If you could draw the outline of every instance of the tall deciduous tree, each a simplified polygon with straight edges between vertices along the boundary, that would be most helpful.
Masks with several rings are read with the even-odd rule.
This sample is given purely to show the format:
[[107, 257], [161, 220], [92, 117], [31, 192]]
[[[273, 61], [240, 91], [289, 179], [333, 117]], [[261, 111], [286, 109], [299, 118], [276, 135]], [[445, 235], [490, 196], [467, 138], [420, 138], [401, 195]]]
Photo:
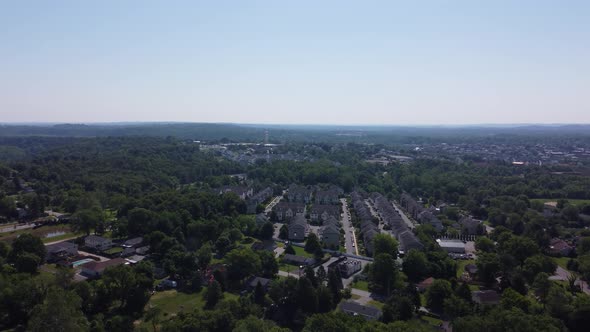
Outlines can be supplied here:
[[398, 253], [398, 244], [396, 240], [392, 236], [385, 234], [377, 234], [373, 239], [373, 245], [374, 247], [373, 252], [373, 256], [376, 257], [380, 254], [385, 253], [383, 254], [388, 254], [395, 259]]
[[81, 299], [75, 294], [71, 292], [56, 288], [52, 288], [48, 293], [43, 303], [36, 306], [34, 309], [28, 324], [28, 330], [32, 331], [47, 332], [72, 331], [88, 331], [88, 322], [81, 310]]
[[428, 276], [429, 270], [429, 263], [426, 256], [423, 252], [415, 250], [411, 250], [405, 257], [402, 265], [403, 271], [408, 277], [411, 282], [417, 282], [422, 280]]
[[370, 274], [371, 284], [374, 289], [389, 296], [395, 287], [398, 280], [398, 270], [394, 259], [390, 254], [382, 253], [375, 257], [374, 262], [370, 266]]

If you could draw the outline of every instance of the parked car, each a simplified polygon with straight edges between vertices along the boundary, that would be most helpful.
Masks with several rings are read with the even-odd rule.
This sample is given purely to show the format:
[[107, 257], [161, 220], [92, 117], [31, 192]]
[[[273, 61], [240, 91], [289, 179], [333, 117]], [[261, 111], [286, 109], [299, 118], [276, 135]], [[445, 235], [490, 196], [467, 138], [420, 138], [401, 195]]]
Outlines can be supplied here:
[[162, 280], [156, 287], [156, 290], [161, 291], [171, 289], [175, 289], [177, 286], [177, 282], [169, 279], [164, 279], [166, 280]]

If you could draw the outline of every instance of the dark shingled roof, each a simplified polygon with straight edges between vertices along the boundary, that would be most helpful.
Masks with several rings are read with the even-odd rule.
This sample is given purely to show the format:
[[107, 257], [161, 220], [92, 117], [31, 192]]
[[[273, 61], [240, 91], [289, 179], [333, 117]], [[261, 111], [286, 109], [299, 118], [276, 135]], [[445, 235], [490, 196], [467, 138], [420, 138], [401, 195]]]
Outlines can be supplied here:
[[381, 310], [373, 307], [362, 305], [358, 303], [351, 301], [347, 301], [340, 304], [340, 309], [346, 313], [350, 314], [359, 315], [366, 319], [373, 320], [377, 320], [381, 315]]

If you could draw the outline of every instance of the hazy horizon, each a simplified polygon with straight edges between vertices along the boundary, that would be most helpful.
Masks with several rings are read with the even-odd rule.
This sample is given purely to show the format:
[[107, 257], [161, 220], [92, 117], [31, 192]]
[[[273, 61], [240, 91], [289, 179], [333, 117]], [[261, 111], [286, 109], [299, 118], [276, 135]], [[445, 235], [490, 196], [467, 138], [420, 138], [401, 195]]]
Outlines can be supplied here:
[[115, 2], [85, 3], [72, 1], [0, 3], [0, 123], [110, 123], [133, 122], [218, 123], [287, 125], [410, 126], [554, 125], [590, 123], [590, 2], [526, 1], [455, 2], [445, 3], [438, 1], [397, 2], [305, 1], [294, 3], [266, 1], [219, 1], [210, 3], [186, 1], [154, 2]]

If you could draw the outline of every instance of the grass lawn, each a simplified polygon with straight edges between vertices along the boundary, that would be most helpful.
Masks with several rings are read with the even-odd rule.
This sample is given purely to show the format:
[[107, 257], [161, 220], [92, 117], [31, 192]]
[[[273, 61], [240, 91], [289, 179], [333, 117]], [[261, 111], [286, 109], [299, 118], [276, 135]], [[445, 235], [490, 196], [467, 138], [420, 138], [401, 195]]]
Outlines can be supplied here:
[[105, 209], [104, 212], [105, 216], [105, 220], [108, 221], [114, 221], [118, 218], [116, 218], [117, 214], [117, 211], [112, 209]]
[[384, 303], [378, 301], [372, 300], [370, 300], [367, 304], [371, 306], [375, 307], [381, 310], [383, 309]]
[[312, 258], [313, 258], [313, 254], [309, 253], [306, 252], [303, 247], [293, 246], [292, 246], [295, 251], [296, 255], [301, 256]]
[[160, 308], [163, 313], [167, 313], [169, 315], [175, 314], [182, 311], [192, 312], [195, 308], [202, 309], [205, 303], [203, 296], [205, 288], [203, 288], [199, 293], [189, 294], [178, 292], [175, 290], [169, 290], [155, 293], [150, 299], [147, 306], [156, 306]]
[[551, 257], [552, 260], [559, 266], [566, 270], [568, 270], [567, 267], [567, 262], [568, 262], [570, 258], [568, 257]]
[[119, 253], [123, 251], [123, 248], [121, 247], [114, 247], [105, 251], [104, 252], [105, 254], [109, 254], [110, 255]]
[[355, 288], [360, 290], [369, 291], [368, 286], [368, 282], [366, 281], [357, 281], [352, 284], [352, 288]]
[[474, 264], [475, 262], [475, 260], [458, 260], [457, 269], [457, 278], [461, 277], [461, 276], [465, 270], [465, 266], [469, 264]]
[[282, 263], [279, 263], [279, 270], [286, 272], [298, 272], [299, 268], [299, 266]]
[[356, 300], [361, 298], [361, 296], [355, 294], [351, 294], [351, 299]]
[[424, 315], [420, 319], [428, 323], [433, 326], [438, 327], [442, 322], [442, 320], [432, 317]]
[[[157, 306], [161, 308], [163, 312], [168, 313], [169, 315], [177, 313], [181, 311], [191, 312], [195, 309], [203, 309], [205, 302], [204, 295], [206, 288], [203, 287], [199, 293], [188, 294], [174, 290], [169, 290], [155, 293], [150, 299], [147, 306]], [[240, 296], [231, 293], [223, 292], [223, 299], [236, 299]]]
[[426, 298], [424, 294], [425, 293], [420, 293], [420, 302], [421, 306], [424, 306], [425, 308], [427, 301], [426, 303]]
[[275, 241], [275, 245], [276, 243], [277, 247], [282, 248], [286, 247], [285, 246], [285, 244], [283, 242]]
[[563, 280], [551, 280], [562, 287], [566, 289], [568, 289], [569, 285], [569, 283], [567, 281]]
[[480, 289], [480, 287], [476, 285], [469, 284], [468, 286], [471, 291], [479, 291]]
[[[590, 200], [586, 199], [572, 199], [562, 198], [566, 200], [571, 204], [581, 206], [579, 205], [590, 204]], [[560, 199], [558, 198], [541, 198], [537, 199], [532, 199], [529, 201], [535, 201], [543, 203], [550, 202], [556, 202]]]
[[[175, 315], [182, 311], [187, 312], [192, 312], [195, 310], [202, 310], [205, 304], [205, 300], [203, 296], [205, 292], [205, 288], [204, 288], [198, 293], [194, 293], [190, 294], [179, 292], [175, 290], [169, 290], [155, 293], [150, 299], [150, 300], [146, 306], [146, 310], [152, 306], [159, 307], [162, 311], [161, 319], [166, 320], [170, 317]], [[223, 299], [236, 299], [240, 296], [225, 292]], [[141, 326], [148, 326], [146, 322], [141, 322]]]

